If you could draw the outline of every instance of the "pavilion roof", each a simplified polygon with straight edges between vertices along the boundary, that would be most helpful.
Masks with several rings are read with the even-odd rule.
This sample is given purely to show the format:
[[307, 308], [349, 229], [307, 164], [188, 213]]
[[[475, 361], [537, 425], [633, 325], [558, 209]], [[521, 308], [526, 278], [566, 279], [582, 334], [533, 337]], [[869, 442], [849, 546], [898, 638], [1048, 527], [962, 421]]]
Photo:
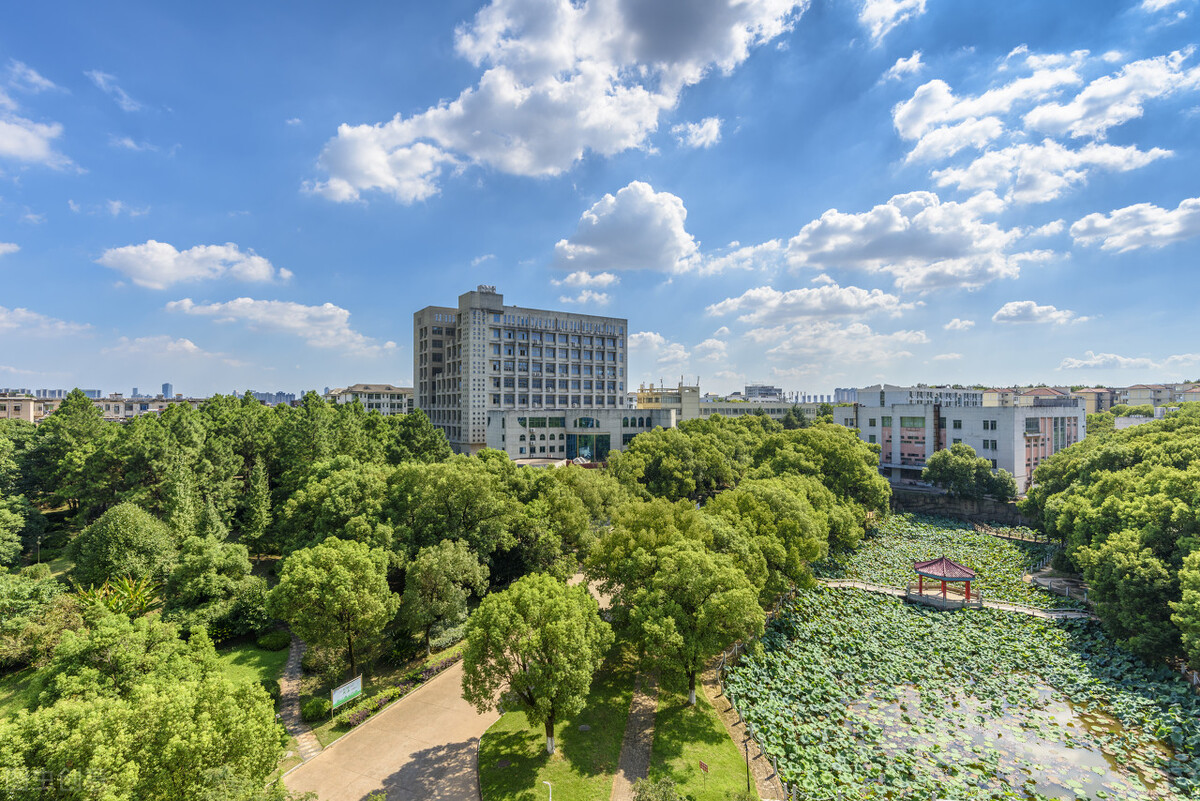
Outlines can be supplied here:
[[917, 562], [913, 565], [915, 572], [926, 577], [955, 581], [975, 580], [976, 575], [974, 571], [943, 556], [939, 558], [923, 562]]

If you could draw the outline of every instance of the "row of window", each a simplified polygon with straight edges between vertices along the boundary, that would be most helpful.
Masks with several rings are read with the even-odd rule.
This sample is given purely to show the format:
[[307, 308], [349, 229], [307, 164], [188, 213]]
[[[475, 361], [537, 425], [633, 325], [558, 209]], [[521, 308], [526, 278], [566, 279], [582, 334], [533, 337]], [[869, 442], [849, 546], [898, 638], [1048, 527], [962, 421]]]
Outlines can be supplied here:
[[[499, 361], [495, 360], [491, 362], [491, 372], [498, 372], [502, 369], [507, 372], [530, 372], [535, 375], [540, 375], [543, 371], [543, 364], [539, 362], [531, 365], [527, 362]], [[593, 365], [567, 364], [558, 364], [558, 375], [593, 375]], [[623, 367], [609, 367], [597, 366], [594, 368], [596, 376], [623, 377]], [[545, 374], [550, 375], [555, 374], [555, 364], [545, 364]], [[434, 354], [436, 362], [439, 354]]]
[[[502, 396], [504, 405], [515, 405], [513, 404], [540, 406], [544, 404], [548, 406], [575, 407], [608, 406], [615, 407], [619, 405], [618, 396], [588, 395], [561, 396], [533, 394], [535, 395], [491, 394], [491, 402], [494, 407], [500, 405]], [[557, 396], [557, 405], [555, 402]]]
[[590, 392], [594, 389], [598, 392], [623, 392], [623, 382], [610, 381], [606, 382], [598, 380], [594, 382], [589, 379], [558, 379], [556, 388], [555, 379], [545, 379], [544, 384], [542, 379], [515, 378], [510, 376], [502, 379], [498, 377], [492, 377], [492, 389], [529, 389], [531, 382], [533, 390], [551, 390], [558, 389], [562, 390], [585, 391]]
[[497, 340], [510, 340], [520, 342], [534, 342], [555, 343], [587, 348], [593, 347], [614, 349], [623, 347], [623, 339], [611, 337], [596, 337], [574, 334], [561, 334], [521, 331], [515, 331], [511, 329], [505, 329], [491, 328], [491, 338]]
[[[522, 347], [518, 346], [493, 344], [491, 351], [492, 356], [523, 357], [541, 358], [552, 359], [583, 361], [612, 362], [623, 361], [623, 354], [618, 355], [615, 351], [602, 351], [582, 350], [575, 348], [560, 348]], [[438, 347], [436, 339], [434, 347]]]

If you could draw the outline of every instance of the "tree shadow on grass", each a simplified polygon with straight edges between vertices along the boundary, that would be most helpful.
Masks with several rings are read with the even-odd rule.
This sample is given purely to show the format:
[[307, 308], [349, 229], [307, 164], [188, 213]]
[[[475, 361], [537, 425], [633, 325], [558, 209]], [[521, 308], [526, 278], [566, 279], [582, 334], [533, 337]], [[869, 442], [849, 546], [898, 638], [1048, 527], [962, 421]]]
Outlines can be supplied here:
[[[472, 738], [465, 741], [428, 748], [414, 753], [411, 759], [395, 772], [383, 780], [384, 793], [387, 801], [458, 801], [475, 798], [475, 776], [478, 739]], [[361, 801], [366, 801], [372, 794], [366, 794]]]
[[[626, 722], [630, 709], [634, 672], [631, 656], [624, 649], [622, 643], [617, 643], [594, 678], [587, 706], [563, 725], [559, 733], [561, 752], [577, 774], [588, 777], [616, 771]], [[587, 725], [588, 731], [580, 731], [580, 725]]]
[[533, 801], [536, 797], [534, 789], [539, 786], [538, 777], [550, 758], [545, 752], [543, 738], [525, 728], [513, 731], [488, 733], [486, 746], [480, 750], [479, 780], [483, 797], [491, 798], [502, 797], [522, 801]]
[[703, 695], [699, 692], [696, 706], [688, 706], [686, 680], [674, 675], [662, 677], [660, 688], [660, 706], [656, 716], [651, 768], [651, 775], [657, 777], [669, 777], [682, 785], [696, 769], [691, 764], [682, 762], [685, 747], [709, 746], [715, 748], [725, 745], [729, 736], [720, 724], [714, 725], [715, 712], [704, 706]]

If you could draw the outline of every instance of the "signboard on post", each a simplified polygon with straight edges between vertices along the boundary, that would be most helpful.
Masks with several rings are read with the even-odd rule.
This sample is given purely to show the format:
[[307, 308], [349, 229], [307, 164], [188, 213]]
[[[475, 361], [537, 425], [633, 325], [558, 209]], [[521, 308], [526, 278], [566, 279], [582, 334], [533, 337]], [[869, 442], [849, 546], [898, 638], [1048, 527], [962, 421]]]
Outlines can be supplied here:
[[331, 690], [331, 710], [361, 695], [362, 691], [362, 677], [361, 674], [351, 681]]
[[699, 766], [700, 770], [706, 774], [709, 772], [709, 766], [703, 760], [699, 760]]

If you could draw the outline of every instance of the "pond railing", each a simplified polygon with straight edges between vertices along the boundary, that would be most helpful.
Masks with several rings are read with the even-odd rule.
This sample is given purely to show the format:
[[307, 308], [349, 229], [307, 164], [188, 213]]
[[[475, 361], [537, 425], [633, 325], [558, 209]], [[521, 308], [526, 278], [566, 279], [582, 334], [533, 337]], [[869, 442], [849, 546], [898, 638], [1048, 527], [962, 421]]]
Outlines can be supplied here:
[[906, 587], [904, 597], [906, 601], [919, 603], [941, 609], [953, 609], [970, 608], [983, 609], [983, 592], [976, 591], [969, 600], [964, 592], [947, 587], [944, 596], [940, 591], [934, 592], [932, 587], [927, 586], [923, 589], [919, 583], [913, 582]]

